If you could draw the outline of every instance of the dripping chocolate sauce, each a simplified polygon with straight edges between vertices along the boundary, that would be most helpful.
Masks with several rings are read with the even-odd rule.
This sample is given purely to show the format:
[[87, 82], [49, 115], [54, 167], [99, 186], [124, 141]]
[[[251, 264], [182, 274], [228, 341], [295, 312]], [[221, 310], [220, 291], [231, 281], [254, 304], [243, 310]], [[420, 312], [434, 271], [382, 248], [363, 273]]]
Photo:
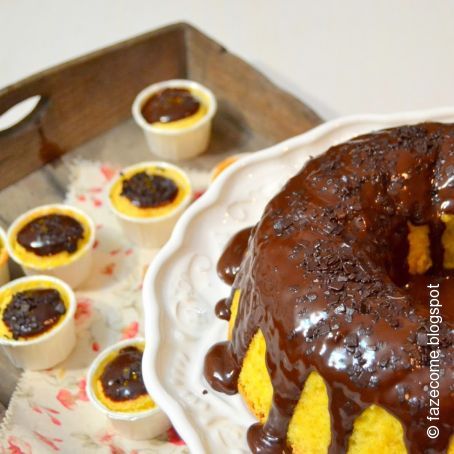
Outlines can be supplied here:
[[58, 214], [50, 214], [42, 216], [36, 218], [24, 225], [19, 231], [17, 235], [17, 240], [19, 244], [27, 250], [39, 256], [50, 256], [65, 251], [69, 253], [74, 253], [77, 249], [79, 240], [83, 239], [84, 235], [84, 228], [77, 220], [70, 216]]
[[252, 228], [250, 227], [236, 233], [228, 243], [224, 252], [218, 262], [217, 268], [217, 272], [220, 278], [229, 285], [233, 285], [235, 277], [240, 267], [244, 254], [246, 250], [249, 238], [251, 234]]
[[167, 88], [151, 96], [145, 103], [141, 111], [143, 116], [149, 124], [158, 123], [168, 123], [186, 118], [196, 113], [200, 107], [200, 102], [191, 93], [188, 89], [180, 88]]
[[[454, 356], [452, 347], [454, 272], [443, 269], [442, 227], [440, 213], [454, 214], [454, 125], [429, 123], [381, 131], [359, 137], [332, 148], [319, 158], [311, 160], [268, 205], [260, 222], [251, 233], [240, 232], [229, 243], [218, 264], [218, 273], [232, 288], [231, 299], [236, 289], [241, 289], [241, 299], [232, 339], [213, 346], [207, 354], [204, 369], [205, 377], [214, 389], [230, 394], [236, 394], [240, 367], [253, 337], [260, 328], [265, 338], [267, 349], [267, 366], [273, 387], [273, 400], [268, 419], [264, 425], [256, 424], [248, 430], [248, 443], [253, 453], [278, 453], [291, 451], [286, 442], [288, 426], [308, 375], [315, 370], [323, 377], [328, 391], [331, 432], [330, 454], [346, 452], [355, 419], [370, 405], [381, 406], [400, 420], [404, 430], [404, 441], [410, 454], [445, 453], [453, 430], [454, 404], [451, 393]], [[427, 284], [440, 284], [440, 300], [443, 306], [439, 348], [441, 352], [439, 437], [431, 440], [426, 434], [429, 396], [424, 389], [429, 384], [429, 355], [431, 350], [425, 335], [428, 323], [429, 294]], [[429, 225], [433, 266], [425, 275], [411, 276], [408, 271], [408, 221], [418, 225]], [[230, 310], [229, 301], [222, 301], [216, 312], [224, 319]]]
[[34, 289], [15, 293], [3, 312], [3, 321], [11, 332], [14, 339], [25, 338], [29, 338], [46, 332], [54, 326], [66, 312], [66, 307], [59, 292], [55, 289]]
[[[251, 236], [252, 228], [248, 227], [236, 233], [230, 240], [225, 248], [224, 252], [218, 262], [217, 267], [217, 271], [218, 275], [223, 281], [229, 285], [233, 285], [235, 277], [240, 267], [244, 254], [246, 250], [249, 238]], [[230, 319], [231, 313], [231, 298], [223, 298], [215, 305], [215, 315], [220, 319], [227, 321]]]
[[168, 204], [174, 201], [178, 194], [179, 189], [175, 182], [171, 179], [158, 175], [154, 175], [143, 171], [135, 174], [131, 177], [123, 180], [121, 195], [125, 197], [134, 205], [140, 208], [157, 208]]
[[110, 399], [114, 401], [123, 401], [132, 400], [147, 393], [142, 376], [142, 360], [143, 352], [138, 348], [134, 346], [129, 346], [121, 349], [113, 360], [105, 366], [100, 378], [104, 394]]

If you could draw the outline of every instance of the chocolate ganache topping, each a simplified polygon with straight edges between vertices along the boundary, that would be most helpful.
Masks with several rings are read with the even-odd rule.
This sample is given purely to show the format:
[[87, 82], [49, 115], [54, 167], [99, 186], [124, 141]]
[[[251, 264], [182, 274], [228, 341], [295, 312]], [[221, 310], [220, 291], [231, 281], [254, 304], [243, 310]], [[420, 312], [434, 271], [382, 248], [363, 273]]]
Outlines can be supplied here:
[[196, 113], [200, 107], [200, 103], [196, 97], [194, 97], [188, 89], [180, 88], [167, 88], [155, 94], [146, 102], [142, 108], [142, 114], [147, 121], [152, 124], [158, 122], [163, 123], [167, 123], [183, 119]]
[[143, 352], [138, 348], [134, 346], [129, 346], [121, 349], [116, 357], [109, 363], [105, 367], [100, 378], [104, 393], [110, 399], [114, 401], [125, 401], [134, 399], [142, 395], [146, 395], [147, 393], [142, 376], [142, 360]]
[[[274, 390], [272, 405], [266, 424], [252, 426], [248, 433], [249, 446], [254, 453], [278, 453], [291, 451], [286, 442], [288, 425], [308, 375], [315, 370], [323, 377], [328, 391], [331, 420], [330, 454], [346, 452], [355, 419], [371, 404], [380, 405], [401, 421], [409, 454], [446, 452], [454, 424], [454, 364], [453, 331], [454, 272], [443, 268], [443, 249], [440, 239], [445, 227], [440, 215], [454, 213], [454, 125], [426, 123], [384, 130], [361, 136], [331, 148], [320, 157], [310, 160], [267, 205], [262, 218], [245, 241], [246, 232], [235, 236], [220, 259], [218, 270], [227, 283], [233, 283], [231, 301], [236, 290], [241, 289], [239, 306], [231, 341], [215, 344], [206, 356], [204, 373], [213, 388], [231, 394], [237, 392], [238, 375], [252, 338], [260, 328], [266, 341], [268, 370]], [[407, 262], [409, 222], [416, 226], [427, 225], [430, 229], [432, 267], [423, 275], [409, 275]], [[430, 357], [435, 350], [439, 367], [439, 436], [431, 440], [427, 435], [429, 408]], [[428, 341], [430, 285], [438, 285], [442, 320], [438, 325], [438, 345], [434, 348]], [[228, 303], [223, 303], [221, 316], [229, 310]]]
[[17, 234], [17, 240], [19, 244], [29, 251], [39, 256], [48, 256], [57, 254], [64, 251], [72, 253], [77, 250], [78, 241], [84, 237], [84, 228], [77, 220], [70, 216], [58, 214], [51, 214], [38, 217], [27, 223]]
[[174, 201], [178, 194], [178, 187], [173, 180], [159, 175], [153, 175], [144, 171], [135, 174], [130, 178], [123, 180], [122, 185], [122, 190], [121, 195], [129, 199], [132, 204], [141, 208], [155, 208], [166, 205]]
[[11, 332], [14, 339], [23, 338], [27, 338], [41, 334], [51, 329], [60, 319], [66, 312], [66, 307], [59, 292], [55, 289], [37, 289], [22, 291], [14, 294], [3, 313], [3, 321]]
[[217, 267], [217, 272], [220, 278], [229, 285], [233, 284], [236, 275], [239, 269], [251, 234], [252, 228], [247, 228], [236, 233], [228, 243], [223, 254], [219, 260]]

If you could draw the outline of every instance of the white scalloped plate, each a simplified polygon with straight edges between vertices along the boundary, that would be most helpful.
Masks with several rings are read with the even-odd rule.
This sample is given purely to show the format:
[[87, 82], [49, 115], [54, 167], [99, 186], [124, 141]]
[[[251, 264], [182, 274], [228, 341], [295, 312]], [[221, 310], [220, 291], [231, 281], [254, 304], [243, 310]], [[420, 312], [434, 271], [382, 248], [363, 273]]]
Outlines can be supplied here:
[[258, 221], [266, 204], [285, 182], [303, 166], [310, 156], [318, 155], [333, 145], [344, 141], [356, 135], [383, 128], [429, 120], [454, 123], [454, 107], [434, 110], [386, 115], [373, 115], [349, 117], [328, 122], [304, 134], [242, 159], [229, 168], [212, 184], [207, 192], [182, 215], [169, 241], [153, 261], [145, 277], [143, 292], [146, 344], [143, 363], [144, 378], [147, 389], [159, 405], [169, 416], [177, 430], [193, 453], [247, 453], [246, 429], [254, 420], [238, 396], [228, 396], [212, 391], [204, 379], [202, 374], [204, 355], [211, 345], [226, 338], [227, 324], [214, 316], [214, 307], [217, 301], [229, 294], [229, 289], [216, 275], [216, 264], [226, 242], [237, 231]]

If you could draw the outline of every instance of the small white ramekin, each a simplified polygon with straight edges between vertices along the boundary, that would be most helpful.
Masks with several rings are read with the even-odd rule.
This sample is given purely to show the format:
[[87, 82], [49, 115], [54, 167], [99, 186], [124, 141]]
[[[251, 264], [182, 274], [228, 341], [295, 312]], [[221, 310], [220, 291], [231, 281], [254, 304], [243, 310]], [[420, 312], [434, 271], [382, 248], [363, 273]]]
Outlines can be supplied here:
[[139, 246], [146, 248], [159, 248], [167, 241], [170, 236], [174, 226], [184, 210], [188, 206], [192, 199], [192, 188], [189, 177], [183, 170], [176, 166], [165, 162], [154, 161], [144, 162], [122, 169], [122, 172], [126, 174], [132, 171], [147, 168], [157, 167], [170, 168], [182, 175], [188, 184], [189, 190], [187, 195], [175, 209], [169, 213], [163, 216], [155, 217], [141, 218], [128, 215], [118, 210], [111, 199], [111, 190], [121, 177], [121, 173], [116, 176], [111, 183], [108, 189], [108, 193], [109, 207], [116, 216], [127, 238]]
[[[211, 91], [202, 85], [193, 81], [181, 79], [174, 79], [153, 84], [145, 88], [138, 94], [133, 103], [132, 110], [132, 114], [135, 121], [143, 130], [151, 152], [157, 156], [168, 160], [177, 161], [191, 158], [201, 154], [207, 149], [211, 132], [212, 119], [216, 112], [217, 108], [216, 98]], [[146, 121], [141, 112], [144, 103], [155, 93], [166, 88], [183, 88], [196, 90], [202, 93], [208, 102], [206, 114], [195, 123], [185, 128], [165, 129], [154, 126]]]
[[69, 305], [63, 319], [58, 325], [46, 332], [32, 339], [19, 340], [0, 338], [0, 345], [7, 356], [15, 367], [31, 370], [43, 370], [53, 367], [67, 358], [75, 346], [76, 340], [74, 318], [76, 307], [76, 299], [73, 291], [66, 283], [54, 277], [41, 275], [23, 277], [12, 281], [0, 288], [0, 292], [25, 282], [36, 282], [49, 281], [58, 285], [67, 295]]
[[165, 413], [157, 406], [149, 410], [134, 413], [126, 412], [118, 412], [108, 409], [98, 398], [95, 393], [93, 384], [94, 378], [102, 362], [111, 354], [125, 347], [132, 345], [141, 344], [146, 341], [142, 338], [126, 339], [109, 347], [100, 353], [95, 359], [88, 370], [86, 384], [87, 395], [92, 404], [110, 420], [114, 428], [122, 435], [127, 438], [135, 440], [140, 440], [151, 439], [161, 434], [171, 427], [171, 423]]
[[7, 240], [6, 234], [4, 230], [0, 226], [0, 286], [6, 284], [10, 279], [8, 263]]
[[[56, 277], [64, 281], [73, 288], [77, 288], [89, 277], [92, 263], [92, 254], [95, 237], [95, 225], [91, 218], [81, 210], [73, 206], [61, 204], [51, 204], [38, 207], [28, 211], [17, 218], [9, 228], [7, 234], [7, 247], [10, 257], [21, 266], [26, 275], [42, 274]], [[46, 268], [33, 266], [27, 263], [19, 257], [17, 255], [12, 247], [13, 237], [17, 231], [17, 227], [34, 214], [42, 211], [55, 210], [63, 210], [67, 212], [73, 212], [84, 218], [89, 228], [89, 239], [83, 246], [82, 250], [78, 252], [77, 257], [60, 266]]]

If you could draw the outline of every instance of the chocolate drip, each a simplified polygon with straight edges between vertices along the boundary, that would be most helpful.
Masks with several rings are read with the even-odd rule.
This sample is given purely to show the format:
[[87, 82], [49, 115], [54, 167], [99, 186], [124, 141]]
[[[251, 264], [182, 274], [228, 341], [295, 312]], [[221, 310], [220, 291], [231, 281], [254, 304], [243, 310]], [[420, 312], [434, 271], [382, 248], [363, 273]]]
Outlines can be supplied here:
[[328, 450], [328, 454], [335, 454], [345, 452], [347, 452], [348, 440], [353, 430], [353, 425], [356, 418], [365, 410], [366, 406], [358, 403], [358, 399], [349, 399], [345, 392], [341, 387], [333, 386], [329, 387], [330, 393], [329, 397], [330, 401], [329, 406], [330, 410], [331, 430], [332, 434], [331, 443]]
[[[309, 371], [304, 368], [302, 372], [296, 369], [289, 369], [282, 364], [280, 368], [275, 365], [269, 365], [270, 369], [278, 372], [272, 375], [272, 381], [274, 392], [272, 404], [266, 423], [264, 425], [256, 424], [250, 427], [247, 436], [250, 449], [256, 453], [278, 454], [285, 453], [291, 453], [291, 449], [287, 444], [287, 429], [299, 399], [299, 393], [295, 390], [300, 388], [299, 382], [305, 383]], [[273, 361], [273, 354], [268, 354], [267, 361]], [[282, 373], [284, 372], [291, 379], [285, 379]], [[285, 365], [289, 366], [289, 362], [284, 360]]]
[[178, 187], [173, 180], [159, 175], [153, 175], [144, 171], [135, 174], [131, 177], [122, 181], [122, 190], [121, 195], [126, 197], [134, 205], [141, 208], [155, 208], [164, 206], [174, 201], [178, 193]]
[[285, 438], [283, 438], [281, 433], [274, 434], [272, 431], [273, 427], [269, 428], [258, 423], [257, 423], [248, 428], [247, 437], [248, 444], [253, 451], [258, 454], [284, 454], [291, 453], [291, 450], [286, 443]]
[[51, 329], [60, 319], [66, 312], [66, 307], [58, 291], [54, 289], [33, 289], [15, 293], [5, 309], [3, 315], [3, 321], [11, 332], [14, 339], [25, 338], [29, 338], [43, 333]]
[[228, 342], [215, 344], [206, 355], [210, 359], [205, 361], [204, 370], [205, 377], [210, 377], [209, 382], [212, 387], [217, 391], [231, 395], [237, 393], [237, 388], [239, 372], [239, 368]]
[[167, 123], [183, 119], [196, 113], [200, 107], [200, 102], [193, 96], [189, 90], [181, 88], [167, 88], [155, 94], [149, 99], [146, 102], [142, 108], [142, 114], [149, 124], [158, 122], [163, 123]]
[[84, 228], [77, 220], [70, 216], [58, 214], [51, 214], [38, 217], [27, 223], [17, 234], [17, 240], [19, 244], [27, 250], [39, 256], [51, 256], [65, 251], [69, 253], [74, 253], [77, 249], [78, 243], [84, 236]]
[[[241, 290], [241, 297], [231, 341], [215, 345], [206, 356], [204, 374], [214, 389], [230, 393], [236, 391], [238, 374], [253, 336], [260, 330], [265, 338], [267, 353], [266, 364], [274, 390], [272, 406], [266, 424], [252, 426], [247, 434], [251, 450], [256, 453], [285, 452], [288, 426], [309, 372], [315, 370], [323, 377], [328, 391], [332, 438], [329, 453], [346, 452], [355, 419], [370, 405], [381, 406], [400, 420], [404, 429], [406, 446], [411, 453], [443, 453], [453, 432], [454, 403], [452, 398], [453, 352], [453, 317], [454, 271], [443, 269], [440, 214], [454, 212], [454, 126], [431, 123], [385, 130], [358, 137], [330, 149], [323, 155], [310, 161], [267, 206], [261, 220], [250, 234], [238, 234], [230, 241], [218, 264], [219, 276], [233, 285], [231, 299], [237, 289]], [[425, 276], [410, 276], [407, 263], [409, 222], [415, 225], [430, 225], [433, 266]], [[437, 438], [431, 440], [426, 434], [429, 410], [430, 358], [434, 349], [440, 353], [439, 370], [440, 418], [436, 424], [440, 432]], [[439, 324], [439, 345], [432, 347], [428, 338], [430, 290], [429, 286], [439, 284], [442, 320]]]
[[232, 237], [219, 260], [217, 267], [217, 271], [220, 278], [229, 285], [233, 284], [236, 275], [239, 269], [245, 252], [247, 247], [249, 238], [253, 227], [249, 227], [238, 232]]
[[225, 298], [223, 299], [222, 299], [216, 304], [215, 309], [215, 313], [218, 318], [226, 321], [230, 321], [229, 320], [231, 316], [231, 303], [230, 299], [226, 298]]
[[138, 348], [134, 346], [129, 346], [121, 349], [116, 357], [111, 362], [107, 364], [100, 378], [104, 393], [110, 399], [114, 401], [123, 401], [132, 400], [147, 393], [142, 376], [142, 360], [143, 352]]

